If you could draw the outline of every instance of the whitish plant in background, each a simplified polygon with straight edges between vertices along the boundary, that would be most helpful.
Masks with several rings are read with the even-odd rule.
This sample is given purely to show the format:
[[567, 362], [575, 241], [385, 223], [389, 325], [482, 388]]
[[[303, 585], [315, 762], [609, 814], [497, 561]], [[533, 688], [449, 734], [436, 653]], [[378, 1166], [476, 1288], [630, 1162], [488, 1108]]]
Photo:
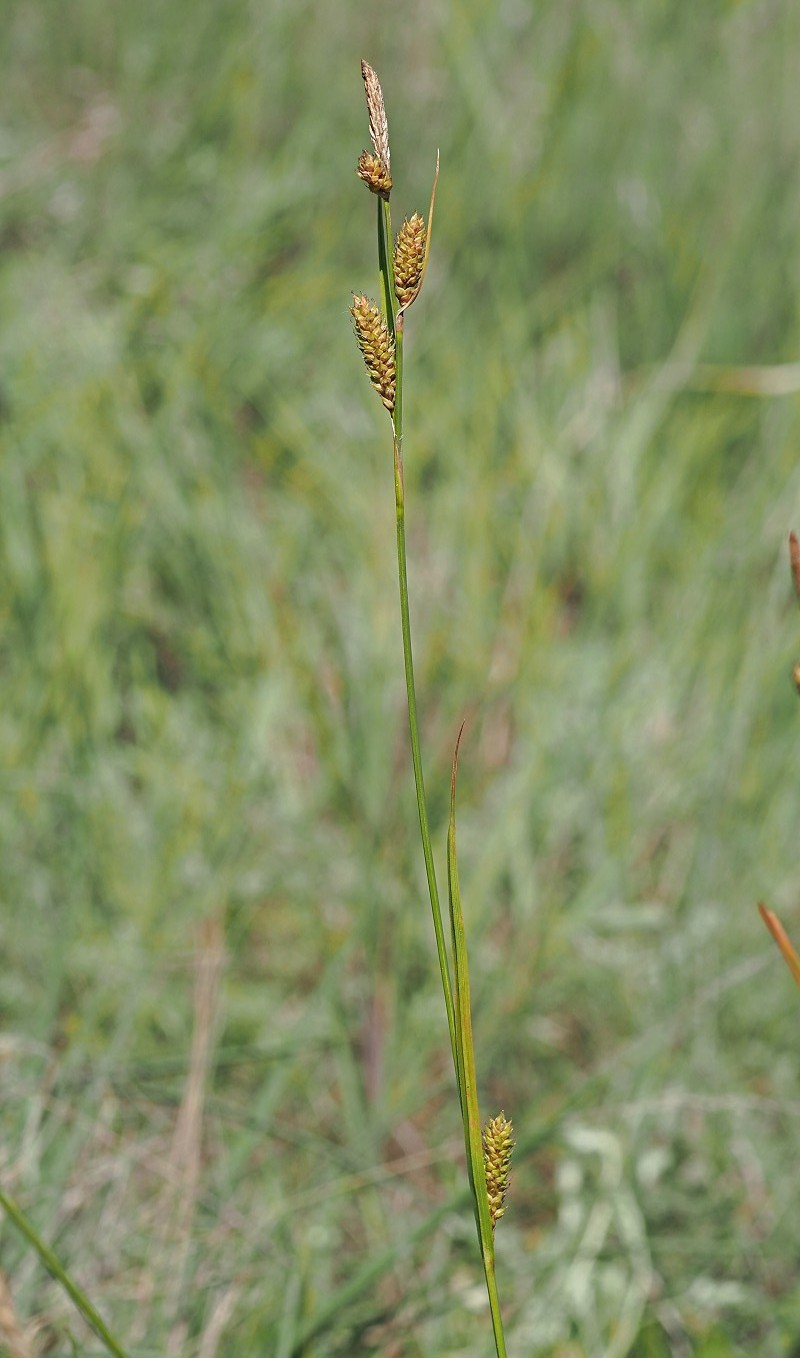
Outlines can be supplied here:
[[401, 619], [412, 760], [422, 844], [447, 1019], [463, 1123], [467, 1166], [490, 1305], [497, 1358], [505, 1358], [506, 1350], [495, 1276], [494, 1230], [504, 1212], [513, 1139], [512, 1124], [501, 1111], [481, 1132], [471, 1018], [468, 962], [457, 869], [455, 807], [458, 741], [453, 762], [447, 856], [451, 950], [448, 954], [430, 836], [417, 715], [407, 580], [403, 462], [403, 338], [406, 312], [418, 295], [423, 282], [429, 252], [438, 167], [438, 157], [427, 222], [417, 212], [404, 221], [395, 240], [391, 231], [390, 198], [392, 187], [388, 125], [380, 83], [372, 67], [362, 62], [373, 152], [364, 150], [358, 160], [357, 173], [377, 199], [377, 238], [381, 294], [380, 305], [361, 294], [354, 294], [351, 310], [356, 337], [371, 382], [391, 418]]
[[[763, 904], [759, 904], [759, 912], [786, 962], [797, 985], [800, 986], [800, 956], [795, 949], [775, 912]], [[795, 533], [791, 532], [789, 536], [789, 552], [791, 573], [796, 595], [800, 603], [800, 542]], [[800, 662], [796, 662], [793, 669], [793, 678], [796, 687], [800, 693]]]

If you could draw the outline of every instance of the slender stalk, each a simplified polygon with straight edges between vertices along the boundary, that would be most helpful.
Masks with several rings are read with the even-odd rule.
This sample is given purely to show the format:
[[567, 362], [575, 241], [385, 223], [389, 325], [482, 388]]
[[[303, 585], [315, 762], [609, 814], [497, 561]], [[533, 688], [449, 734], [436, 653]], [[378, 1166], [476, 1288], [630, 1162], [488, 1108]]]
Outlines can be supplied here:
[[484, 1255], [484, 1268], [490, 1307], [494, 1339], [496, 1350], [497, 1358], [507, 1358], [507, 1351], [505, 1341], [493, 1258], [489, 1262]]
[[495, 1272], [494, 1232], [490, 1214], [477, 1091], [477, 1081], [471, 1013], [471, 1004], [468, 959], [457, 863], [455, 806], [458, 757], [462, 726], [456, 745], [452, 770], [447, 864], [449, 909], [452, 939], [456, 1015], [455, 1022], [457, 1065], [467, 1164], [473, 1195], [476, 1225], [489, 1300], [497, 1358], [507, 1357]]
[[[398, 572], [404, 666], [413, 770], [422, 846], [453, 1060], [463, 1124], [468, 1176], [490, 1307], [497, 1358], [507, 1358], [495, 1273], [494, 1224], [503, 1211], [511, 1147], [511, 1125], [501, 1113], [487, 1125], [485, 1146], [480, 1121], [471, 1015], [467, 950], [458, 879], [455, 836], [455, 791], [458, 743], [453, 764], [447, 852], [447, 871], [451, 953], [448, 953], [431, 842], [419, 732], [411, 634], [407, 565], [403, 455], [403, 351], [405, 311], [419, 294], [427, 263], [439, 166], [438, 153], [427, 224], [416, 214], [405, 222], [398, 235], [397, 256], [391, 230], [389, 195], [391, 188], [388, 128], [380, 83], [369, 63], [361, 62], [374, 154], [364, 151], [358, 161], [358, 174], [377, 197], [377, 240], [381, 298], [380, 309], [363, 296], [354, 296], [352, 311], [358, 342], [372, 383], [392, 418]], [[490, 1203], [487, 1171], [492, 1185]]]
[[38, 1234], [32, 1224], [17, 1203], [0, 1188], [0, 1204], [17, 1228], [37, 1253], [43, 1265], [68, 1294], [84, 1318], [115, 1358], [128, 1358], [127, 1354], [108, 1329], [99, 1313], [82, 1290], [74, 1281], [53, 1251]]
[[436, 943], [453, 1057], [457, 1070], [454, 1009], [450, 974], [429, 829], [419, 735], [410, 626], [406, 556], [403, 474], [401, 447], [395, 438], [395, 486], [398, 566], [404, 659], [412, 759], [422, 844], [435, 933]]
[[[383, 301], [383, 308], [392, 338], [396, 343], [396, 328], [397, 304], [394, 293], [392, 258], [393, 246], [390, 209], [388, 201], [378, 198], [377, 205], [378, 258]], [[397, 409], [397, 395], [395, 401], [395, 412]]]
[[388, 203], [379, 200], [377, 207], [379, 263], [388, 325], [395, 344], [396, 368], [395, 406], [392, 418], [393, 432], [397, 549], [403, 652], [413, 770], [422, 846], [453, 1060], [457, 1070], [455, 1021], [452, 986], [430, 834], [419, 733], [411, 633], [407, 572], [404, 484], [402, 452], [403, 432], [403, 317], [398, 318], [393, 279], [393, 244]]

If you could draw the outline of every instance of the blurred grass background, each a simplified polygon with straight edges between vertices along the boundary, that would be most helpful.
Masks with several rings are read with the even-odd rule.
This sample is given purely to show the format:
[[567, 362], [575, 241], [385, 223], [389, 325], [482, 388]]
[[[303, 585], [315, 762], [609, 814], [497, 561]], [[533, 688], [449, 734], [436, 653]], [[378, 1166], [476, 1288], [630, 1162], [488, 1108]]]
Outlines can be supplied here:
[[[412, 609], [434, 834], [442, 848], [451, 745], [464, 714], [459, 833], [484, 1111], [513, 1115], [518, 1141], [511, 1204], [497, 1238], [510, 1353], [551, 1358], [788, 1357], [800, 1340], [797, 997], [754, 908], [763, 894], [799, 935], [795, 698], [788, 675], [799, 644], [785, 557], [786, 531], [800, 524], [797, 223], [800, 218], [799, 8], [787, 0], [679, 5], [662, 0], [404, 4], [188, 3], [5, 0], [0, 124], [0, 764], [1, 1176], [136, 1355], [484, 1355], [490, 1345], [422, 869], [406, 740], [387, 422], [363, 372], [346, 314], [351, 289], [375, 290], [374, 206], [353, 170], [368, 137], [358, 59], [374, 63], [388, 99], [396, 218], [426, 206], [437, 145], [442, 163], [430, 274], [407, 327], [407, 474]], [[38, 1324], [35, 1352], [98, 1352], [61, 1295], [4, 1222], [0, 1255], [20, 1316]]]

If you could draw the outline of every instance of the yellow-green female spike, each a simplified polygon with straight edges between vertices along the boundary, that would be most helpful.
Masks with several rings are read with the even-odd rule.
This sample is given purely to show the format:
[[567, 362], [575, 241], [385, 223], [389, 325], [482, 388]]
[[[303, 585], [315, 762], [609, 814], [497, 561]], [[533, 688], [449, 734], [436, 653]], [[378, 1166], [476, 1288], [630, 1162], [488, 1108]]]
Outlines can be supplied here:
[[483, 1132], [484, 1162], [492, 1228], [493, 1233], [497, 1222], [505, 1211], [505, 1201], [509, 1183], [509, 1173], [511, 1157], [514, 1145], [512, 1124], [502, 1110], [497, 1116], [490, 1119]]
[[395, 345], [384, 317], [377, 305], [364, 295], [354, 294], [351, 309], [356, 337], [371, 381], [390, 415], [394, 410], [396, 381], [396, 364]]
[[401, 306], [405, 307], [413, 301], [420, 287], [424, 267], [427, 230], [425, 221], [418, 213], [414, 213], [411, 218], [404, 221], [396, 237], [394, 256], [394, 283], [396, 296]]

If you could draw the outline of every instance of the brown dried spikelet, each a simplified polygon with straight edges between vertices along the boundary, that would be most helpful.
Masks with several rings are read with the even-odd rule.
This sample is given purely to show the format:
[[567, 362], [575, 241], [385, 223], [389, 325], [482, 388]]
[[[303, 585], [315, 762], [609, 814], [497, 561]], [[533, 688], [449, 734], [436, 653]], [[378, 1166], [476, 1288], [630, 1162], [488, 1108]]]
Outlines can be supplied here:
[[418, 213], [414, 213], [411, 218], [404, 221], [396, 237], [394, 257], [394, 283], [396, 296], [401, 306], [407, 306], [414, 300], [420, 287], [425, 260], [425, 253], [427, 230], [425, 221]]
[[361, 65], [362, 77], [364, 81], [370, 128], [370, 134], [377, 158], [386, 166], [388, 172], [390, 166], [390, 153], [387, 120], [383, 96], [379, 80], [374, 70], [366, 61], [362, 60]]
[[367, 185], [372, 192], [388, 201], [392, 186], [391, 174], [387, 166], [377, 155], [365, 150], [360, 155], [357, 166], [357, 172], [359, 176]]
[[789, 547], [790, 565], [793, 583], [798, 600], [800, 600], [800, 542], [796, 534], [792, 531], [789, 535]]
[[483, 1132], [483, 1151], [491, 1222], [493, 1233], [497, 1222], [505, 1211], [505, 1200], [509, 1184], [509, 1173], [511, 1157], [514, 1145], [512, 1124], [502, 1110], [497, 1116], [490, 1119]]
[[363, 295], [354, 294], [351, 310], [357, 342], [364, 359], [370, 380], [390, 414], [394, 412], [396, 375], [395, 345], [383, 315], [375, 303]]

